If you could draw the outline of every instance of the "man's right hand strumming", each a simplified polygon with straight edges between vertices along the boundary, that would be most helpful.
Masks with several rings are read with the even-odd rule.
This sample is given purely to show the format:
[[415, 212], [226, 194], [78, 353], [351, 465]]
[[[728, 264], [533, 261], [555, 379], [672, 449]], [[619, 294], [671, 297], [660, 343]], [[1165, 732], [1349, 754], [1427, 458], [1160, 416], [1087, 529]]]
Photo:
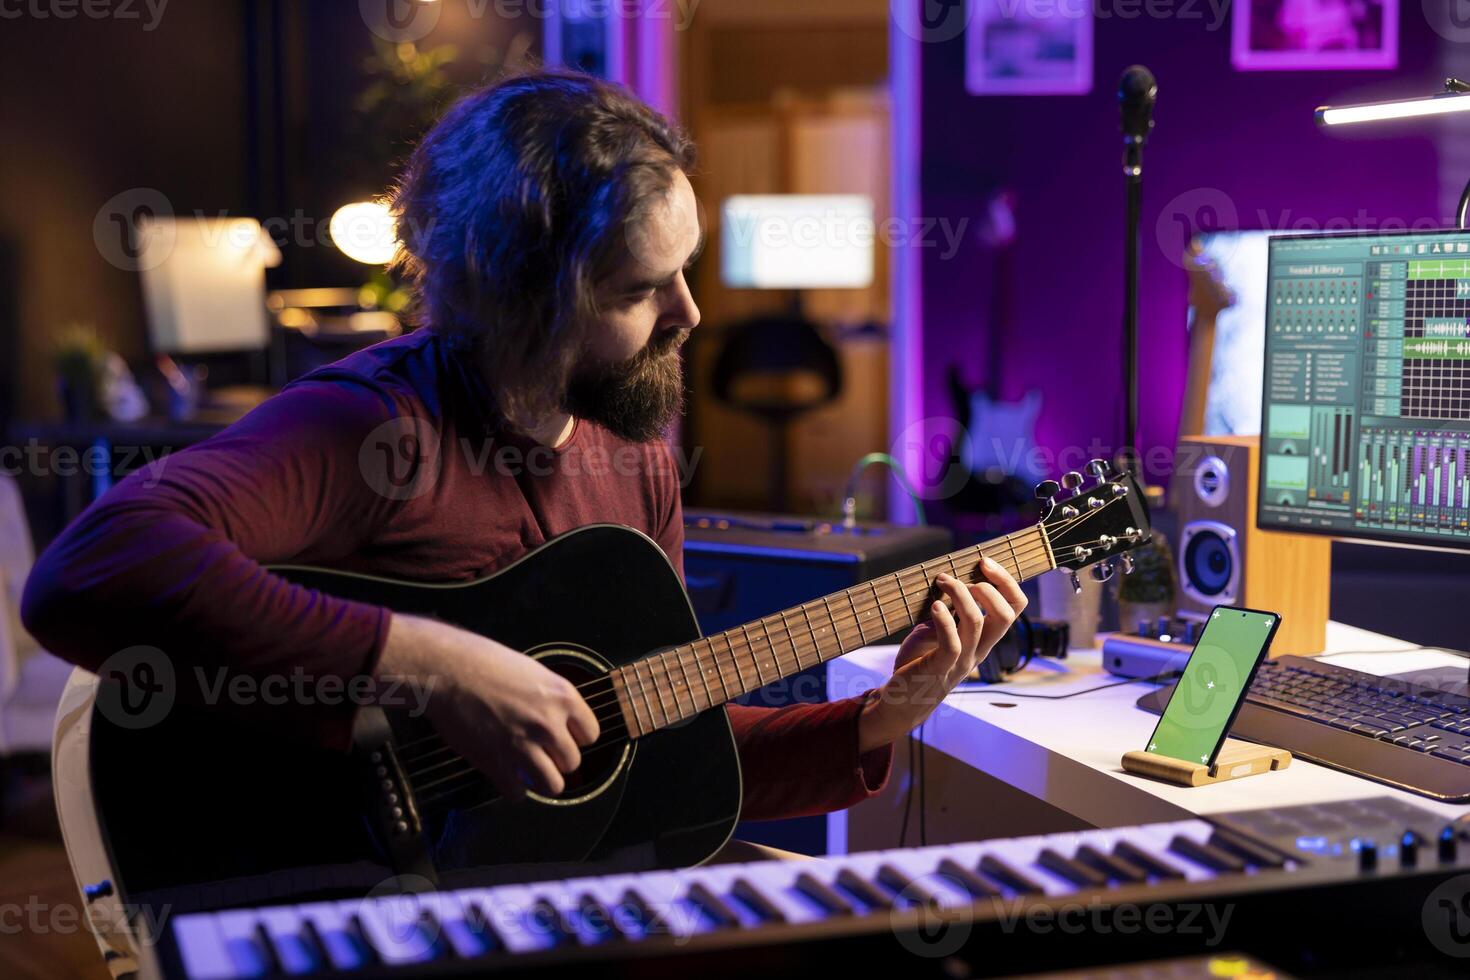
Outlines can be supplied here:
[[581, 748], [593, 744], [601, 733], [594, 713], [572, 683], [527, 656], [488, 638], [431, 619], [395, 614], [376, 672], [378, 676], [416, 676], [429, 689], [428, 718], [450, 747], [487, 775], [506, 798], [519, 799], [527, 789], [554, 796], [565, 788], [564, 776], [580, 766]]

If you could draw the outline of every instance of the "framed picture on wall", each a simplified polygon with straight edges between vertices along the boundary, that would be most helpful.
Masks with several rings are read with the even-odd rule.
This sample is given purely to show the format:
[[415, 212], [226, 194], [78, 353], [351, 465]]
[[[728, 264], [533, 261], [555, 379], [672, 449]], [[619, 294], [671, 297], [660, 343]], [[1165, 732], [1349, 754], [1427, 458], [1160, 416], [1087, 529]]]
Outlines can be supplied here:
[[966, 87], [970, 93], [980, 95], [1030, 95], [1087, 94], [1092, 88], [1093, 48], [1093, 12], [1091, 3], [1063, 3], [1029, 4], [1006, 0], [971, 0], [971, 18], [966, 31]]
[[1232, 34], [1232, 62], [1239, 70], [1392, 69], [1398, 65], [1399, 0], [1238, 0], [1233, 13]]

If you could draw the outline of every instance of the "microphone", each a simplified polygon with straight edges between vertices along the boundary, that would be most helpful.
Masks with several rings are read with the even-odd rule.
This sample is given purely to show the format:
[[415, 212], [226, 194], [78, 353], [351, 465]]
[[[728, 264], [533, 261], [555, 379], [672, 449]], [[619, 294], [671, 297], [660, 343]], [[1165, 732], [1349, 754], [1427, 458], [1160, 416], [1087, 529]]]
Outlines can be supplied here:
[[1134, 65], [1125, 70], [1120, 79], [1118, 90], [1122, 129], [1125, 144], [1124, 169], [1126, 175], [1133, 178], [1140, 176], [1142, 147], [1154, 125], [1153, 112], [1157, 94], [1157, 83], [1152, 73], [1143, 65]]
[[1153, 126], [1153, 111], [1157, 93], [1157, 83], [1152, 73], [1144, 66], [1134, 64], [1124, 71], [1119, 81], [1118, 94], [1124, 143], [1123, 168], [1126, 180], [1124, 289], [1122, 352], [1124, 387], [1124, 429], [1119, 461], [1123, 472], [1135, 472], [1138, 440], [1138, 293], [1142, 166], [1142, 149]]

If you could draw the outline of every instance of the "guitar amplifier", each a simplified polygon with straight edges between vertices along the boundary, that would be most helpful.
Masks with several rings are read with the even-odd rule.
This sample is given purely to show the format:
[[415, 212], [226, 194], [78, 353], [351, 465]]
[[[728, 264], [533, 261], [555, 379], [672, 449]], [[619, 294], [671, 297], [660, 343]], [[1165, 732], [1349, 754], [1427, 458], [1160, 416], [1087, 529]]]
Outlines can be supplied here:
[[[927, 526], [913, 527], [861, 521], [851, 528], [818, 519], [761, 513], [685, 510], [685, 584], [703, 632], [708, 635], [952, 551], [952, 535], [947, 529]], [[736, 833], [739, 838], [810, 854], [825, 854], [825, 818], [809, 817], [740, 825]], [[826, 701], [826, 666], [820, 665], [768, 685], [742, 700], [746, 703], [767, 706]]]

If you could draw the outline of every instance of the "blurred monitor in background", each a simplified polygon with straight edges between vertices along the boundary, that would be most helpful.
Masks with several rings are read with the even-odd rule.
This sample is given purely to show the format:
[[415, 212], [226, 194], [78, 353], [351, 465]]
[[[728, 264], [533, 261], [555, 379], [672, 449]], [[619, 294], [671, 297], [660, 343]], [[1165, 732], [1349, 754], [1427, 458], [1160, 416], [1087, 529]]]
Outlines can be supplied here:
[[723, 201], [721, 225], [721, 274], [724, 285], [733, 288], [779, 289], [864, 288], [872, 284], [874, 273], [875, 228], [873, 200], [866, 195], [735, 195]]
[[140, 221], [137, 248], [151, 346], [154, 354], [191, 355], [264, 350], [270, 338], [265, 289], [265, 267], [280, 255], [254, 218], [168, 217]]
[[[1223, 231], [1200, 234], [1197, 238], [1202, 258], [1214, 264], [1219, 278], [1233, 296], [1233, 303], [1216, 313], [1215, 333], [1201, 435], [1252, 435], [1260, 433], [1264, 356], [1267, 276], [1267, 247], [1269, 231]], [[1194, 330], [1203, 311], [1189, 307], [1189, 329]]]

